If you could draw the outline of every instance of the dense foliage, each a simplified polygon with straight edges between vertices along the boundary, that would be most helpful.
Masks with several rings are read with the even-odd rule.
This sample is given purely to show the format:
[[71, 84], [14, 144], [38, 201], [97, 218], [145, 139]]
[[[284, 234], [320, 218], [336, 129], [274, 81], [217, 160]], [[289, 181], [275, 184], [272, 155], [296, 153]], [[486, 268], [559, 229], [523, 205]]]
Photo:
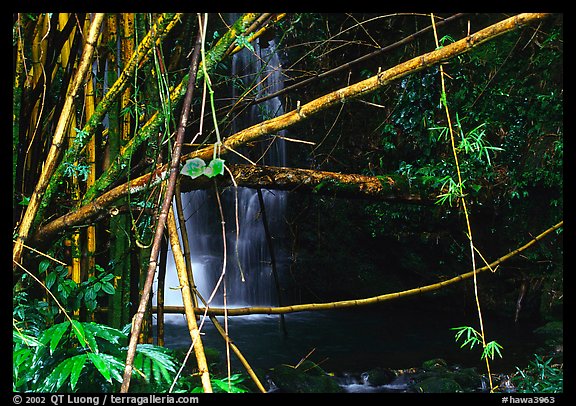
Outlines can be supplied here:
[[[288, 166], [371, 176], [401, 175], [415, 193], [432, 189], [437, 199], [429, 204], [334, 198], [327, 194], [290, 192], [286, 219], [287, 268], [281, 283], [285, 301], [302, 303], [357, 298], [398, 291], [443, 280], [470, 270], [470, 255], [459, 186], [468, 204], [475, 247], [489, 261], [518, 247], [563, 218], [563, 16], [552, 16], [537, 26], [518, 28], [443, 64], [447, 89], [442, 90], [440, 69], [436, 65], [404, 77], [372, 93], [337, 105], [287, 128], [286, 137], [304, 141], [287, 143]], [[163, 189], [149, 180], [139, 193], [126, 195], [81, 226], [67, 227], [27, 255], [13, 275], [13, 391], [117, 391], [122, 380], [131, 320], [144, 282]], [[263, 16], [258, 21], [265, 29], [257, 34], [242, 25], [236, 38], [227, 38], [241, 14], [209, 18], [203, 75], [210, 75], [205, 94], [195, 94], [184, 153], [214, 144], [242, 129], [248, 118], [268, 119], [278, 115], [258, 102], [263, 86], [234, 69], [231, 55], [237, 50], [264, 64], [254, 49], [266, 49], [273, 37], [281, 60], [285, 91], [280, 95], [283, 111], [294, 111], [300, 105], [466, 36], [471, 21], [475, 31], [508, 17], [502, 14], [469, 14], [421, 34], [417, 32], [430, 24], [430, 15], [357, 13], [347, 14], [297, 13]], [[97, 197], [170, 161], [188, 65], [198, 21], [195, 14], [184, 14], [136, 68], [125, 89], [114, 101], [105, 97], [158, 16], [136, 13], [129, 24], [113, 13], [107, 20], [91, 71], [94, 76], [74, 108], [56, 172], [32, 225], [33, 230], [93, 202]], [[85, 37], [77, 27], [91, 22], [83, 12], [68, 19], [56, 13], [27, 13], [14, 15], [13, 215], [14, 237], [45, 165], [74, 69], [66, 63], [80, 57]], [[564, 256], [560, 229], [556, 236], [504, 265], [480, 291], [483, 304], [495, 313], [516, 320], [562, 320]], [[152, 316], [148, 313], [134, 365], [135, 391], [167, 391], [175, 378], [179, 361], [172, 351], [152, 344]], [[221, 158], [214, 147], [213, 160], [189, 159], [180, 172], [191, 178], [225, 176], [228, 162], [259, 161], [275, 139], [276, 133]], [[562, 372], [548, 360], [538, 356], [515, 376], [517, 387], [524, 391], [557, 391], [563, 384]], [[245, 392], [244, 375], [236, 374], [228, 378], [211, 378], [216, 391]], [[175, 391], [199, 392], [201, 386], [191, 370], [176, 382]], [[108, 109], [96, 124], [89, 122], [99, 101]], [[470, 282], [442, 291], [441, 296], [470, 291]], [[457, 153], [462, 184], [458, 180], [453, 151]], [[450, 127], [455, 131], [455, 146], [450, 145]], [[369, 59], [363, 56], [390, 47]], [[131, 29], [132, 35], [122, 35], [120, 29]], [[471, 307], [473, 295], [464, 295]], [[443, 106], [449, 106], [450, 123]]]

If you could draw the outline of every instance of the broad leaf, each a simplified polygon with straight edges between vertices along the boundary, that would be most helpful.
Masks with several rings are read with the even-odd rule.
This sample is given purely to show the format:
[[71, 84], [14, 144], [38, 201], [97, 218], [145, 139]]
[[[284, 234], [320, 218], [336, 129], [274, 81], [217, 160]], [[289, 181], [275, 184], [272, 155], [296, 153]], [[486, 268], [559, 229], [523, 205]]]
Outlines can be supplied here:
[[45, 380], [41, 389], [43, 391], [53, 392], [58, 390], [61, 387], [71, 374], [75, 360], [74, 357], [63, 360], [60, 364], [55, 367]]
[[83, 324], [76, 320], [72, 320], [73, 327], [72, 329], [76, 336], [80, 344], [84, 347], [87, 345], [86, 335], [84, 329], [82, 325]]

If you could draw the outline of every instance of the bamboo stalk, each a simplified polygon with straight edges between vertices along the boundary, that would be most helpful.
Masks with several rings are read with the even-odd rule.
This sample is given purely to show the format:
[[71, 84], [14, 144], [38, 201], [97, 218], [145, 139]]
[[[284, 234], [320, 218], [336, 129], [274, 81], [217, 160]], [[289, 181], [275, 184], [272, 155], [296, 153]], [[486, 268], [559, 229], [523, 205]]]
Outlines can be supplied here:
[[[94, 276], [95, 270], [96, 240], [96, 225], [89, 225], [86, 231], [87, 272], [89, 277]], [[96, 143], [94, 137], [88, 142], [86, 153], [87, 161], [89, 167], [89, 171], [86, 182], [86, 187], [89, 187], [94, 184], [96, 177]], [[93, 78], [90, 74], [85, 89], [85, 107], [86, 117], [89, 119], [94, 112], [95, 100], [94, 93]], [[89, 317], [93, 318], [93, 314]]]
[[94, 51], [94, 45], [100, 33], [100, 29], [104, 16], [101, 12], [95, 15], [95, 16], [90, 28], [78, 68], [69, 91], [65, 100], [61, 115], [58, 121], [50, 149], [37, 184], [31, 197], [23, 218], [18, 229], [18, 233], [13, 250], [13, 269], [15, 269], [17, 263], [20, 263], [23, 249], [23, 244], [27, 239], [34, 219], [39, 208], [42, 197], [45, 192], [51, 177], [56, 167], [61, 147], [73, 110], [74, 101], [77, 96], [85, 76], [88, 72]]
[[165, 325], [164, 320], [164, 312], [163, 312], [165, 300], [165, 280], [167, 264], [168, 245], [167, 236], [165, 235], [161, 241], [161, 245], [159, 259], [157, 291], [156, 295], [157, 303], [156, 310], [157, 318], [157, 345], [164, 346], [164, 329]]
[[[199, 314], [205, 312], [209, 315], [221, 315], [236, 316], [254, 314], [283, 314], [306, 311], [330, 310], [360, 306], [366, 306], [437, 290], [455, 283], [460, 282], [473, 277], [475, 273], [480, 273], [489, 270], [493, 270], [499, 265], [511, 258], [524, 251], [551, 233], [563, 226], [563, 220], [546, 230], [522, 246], [506, 254], [485, 266], [469, 272], [465, 273], [444, 281], [399, 292], [385, 294], [363, 299], [347, 300], [324, 303], [315, 303], [295, 305], [279, 307], [261, 307], [225, 308], [198, 308], [194, 311]], [[181, 313], [183, 308], [176, 306], [168, 306], [163, 310], [167, 313]]]
[[196, 319], [196, 315], [194, 311], [193, 296], [191, 291], [186, 269], [185, 263], [181, 248], [173, 209], [168, 212], [167, 222], [167, 226], [176, 269], [182, 296], [186, 318], [195, 354], [204, 392], [209, 393], [213, 392], [210, 380], [210, 376], [203, 345]]
[[[13, 84], [13, 116], [12, 121], [13, 135], [13, 148], [12, 152], [13, 162], [12, 182], [13, 210], [16, 206], [16, 184], [18, 161], [18, 156], [20, 128], [20, 118], [22, 89], [24, 81], [23, 79], [24, 69], [24, 46], [22, 36], [20, 33], [21, 26], [19, 21], [19, 29], [16, 41], [16, 51], [15, 72]], [[20, 21], [20, 13], [18, 18]]]
[[[183, 253], [185, 260], [186, 265], [186, 269], [191, 288], [195, 291], [196, 287], [194, 281], [191, 257], [189, 239], [186, 224], [182, 202], [181, 190], [180, 183], [179, 179], [176, 184], [175, 199], [178, 221], [180, 229], [180, 233], [182, 237]], [[193, 301], [194, 307], [198, 307], [198, 300], [196, 295], [193, 295], [192, 299]]]
[[[132, 327], [121, 389], [121, 393], [128, 393], [133, 367], [133, 363], [140, 330], [149, 300], [155, 272], [157, 264], [158, 252], [162, 236], [164, 232], [166, 220], [170, 211], [177, 177], [179, 172], [179, 167], [182, 143], [187, 124], [190, 111], [195, 81], [189, 80], [185, 98], [183, 103], [182, 112], [170, 164], [170, 174], [155, 233], [152, 247], [150, 255], [150, 259], [145, 281], [143, 288], [138, 310], [133, 319]], [[189, 77], [196, 77], [199, 59], [201, 40], [200, 29], [196, 40], [195, 47], [190, 64]]]
[[[123, 66], [127, 66], [129, 63], [134, 51], [134, 13], [121, 13], [120, 24], [122, 35], [120, 40], [121, 60]], [[125, 114], [121, 117], [122, 121], [122, 139], [125, 143], [129, 140], [131, 132], [131, 118], [130, 114]], [[120, 111], [124, 111], [130, 104], [131, 88], [127, 86], [122, 93], [120, 105]]]

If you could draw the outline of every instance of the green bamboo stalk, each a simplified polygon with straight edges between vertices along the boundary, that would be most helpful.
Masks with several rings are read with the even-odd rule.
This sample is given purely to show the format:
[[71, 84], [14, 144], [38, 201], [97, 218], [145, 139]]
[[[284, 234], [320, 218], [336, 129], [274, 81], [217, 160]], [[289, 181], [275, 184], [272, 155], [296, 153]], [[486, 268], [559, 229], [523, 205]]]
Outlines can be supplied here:
[[[125, 214], [120, 214], [111, 217], [109, 226], [110, 234], [110, 258], [113, 265], [111, 270], [115, 277], [115, 291], [109, 300], [108, 323], [115, 328], [121, 328], [125, 322], [123, 315], [126, 307], [123, 303], [123, 295], [125, 274], [130, 264], [129, 250], [130, 240], [130, 231], [129, 222]], [[108, 111], [108, 142], [109, 154], [111, 161], [119, 155], [122, 146], [119, 110], [119, 100], [114, 98]], [[110, 14], [107, 21], [108, 33], [107, 42], [115, 49], [118, 39], [118, 23], [116, 14]], [[118, 63], [115, 52], [109, 52], [107, 76], [110, 83], [115, 83], [118, 79], [117, 75]], [[117, 204], [122, 204], [126, 199], [120, 199]]]

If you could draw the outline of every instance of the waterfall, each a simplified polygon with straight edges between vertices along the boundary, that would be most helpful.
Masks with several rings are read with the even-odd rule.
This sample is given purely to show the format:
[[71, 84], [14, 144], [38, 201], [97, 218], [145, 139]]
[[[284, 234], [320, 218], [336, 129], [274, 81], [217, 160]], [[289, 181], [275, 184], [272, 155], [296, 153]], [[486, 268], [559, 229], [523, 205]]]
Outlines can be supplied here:
[[[268, 243], [265, 232], [260, 201], [256, 189], [229, 187], [221, 192], [221, 203], [225, 214], [226, 240], [226, 304], [231, 307], [251, 305], [278, 305], [278, 300]], [[194, 281], [200, 294], [207, 301], [222, 274], [224, 255], [220, 213], [214, 189], [191, 191], [182, 196], [193, 267]], [[231, 77], [242, 81], [244, 89], [255, 85], [256, 98], [275, 92], [283, 87], [283, 78], [275, 41], [269, 40], [261, 44], [257, 38], [253, 43], [254, 51], [244, 49], [233, 56], [231, 67]], [[280, 275], [288, 263], [283, 242], [285, 235], [284, 214], [287, 194], [283, 191], [261, 190], [266, 215], [276, 260], [276, 268]], [[261, 103], [253, 105], [241, 113], [232, 123], [231, 134], [256, 123], [285, 113], [280, 98], [272, 98]], [[272, 136], [262, 143], [256, 154], [251, 150], [253, 160], [259, 160], [259, 164], [286, 166], [285, 140]], [[169, 289], [179, 285], [172, 258], [168, 260], [165, 295], [165, 305], [182, 305], [180, 291]], [[223, 305], [223, 286], [222, 283], [210, 304], [215, 307]], [[242, 162], [232, 152], [225, 156], [226, 162]], [[235, 101], [239, 95], [237, 88], [233, 87], [232, 94]], [[236, 203], [238, 215], [236, 220]]]

